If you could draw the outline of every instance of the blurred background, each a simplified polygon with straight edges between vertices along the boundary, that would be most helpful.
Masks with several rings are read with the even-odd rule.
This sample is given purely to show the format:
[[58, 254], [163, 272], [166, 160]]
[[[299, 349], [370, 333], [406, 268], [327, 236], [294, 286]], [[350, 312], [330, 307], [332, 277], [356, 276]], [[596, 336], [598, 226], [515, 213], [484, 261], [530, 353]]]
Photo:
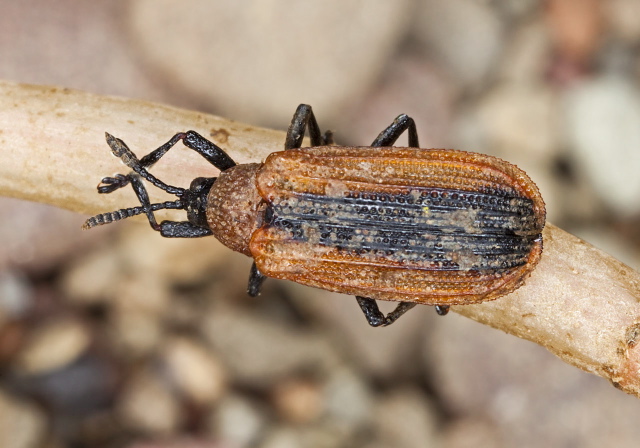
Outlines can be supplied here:
[[[382, 447], [632, 447], [640, 440], [640, 401], [619, 391], [601, 379], [564, 364], [542, 348], [457, 316], [437, 317], [430, 307], [417, 308], [388, 329], [371, 329], [352, 298], [268, 279], [259, 299], [245, 296], [250, 260], [210, 240], [165, 241], [140, 222], [129, 222], [81, 233], [83, 216], [37, 204], [0, 198], [0, 445], [4, 448], [41, 447], [205, 447], [209, 448]], [[322, 0], [187, 0], [87, 1], [75, 0], [0, 0], [0, 78], [28, 83], [51, 84], [100, 93], [157, 101], [285, 130], [298, 103], [311, 103], [322, 128], [333, 129], [338, 143], [366, 145], [401, 112], [415, 118], [422, 147], [455, 148], [497, 155], [521, 166], [542, 189], [550, 221], [604, 249], [636, 269], [640, 268], [640, 8], [639, 0]], [[183, 129], [167, 129], [159, 144]]]

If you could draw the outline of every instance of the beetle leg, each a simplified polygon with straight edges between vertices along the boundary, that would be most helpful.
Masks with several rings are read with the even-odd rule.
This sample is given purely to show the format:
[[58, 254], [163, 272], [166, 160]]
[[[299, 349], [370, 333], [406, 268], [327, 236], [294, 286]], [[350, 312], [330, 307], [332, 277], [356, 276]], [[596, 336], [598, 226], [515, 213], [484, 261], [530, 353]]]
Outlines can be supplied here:
[[142, 207], [148, 219], [151, 226], [154, 230], [159, 231], [160, 227], [157, 223], [155, 217], [151, 208], [151, 205], [147, 191], [139, 177], [133, 173], [128, 176], [129, 180]]
[[[150, 202], [148, 194], [144, 185], [137, 175], [133, 174], [129, 176], [131, 183], [152, 228], [160, 233], [163, 237], [188, 238], [202, 237], [212, 235], [212, 231], [207, 227], [197, 226], [187, 221], [162, 221], [158, 226], [153, 211], [153, 206]], [[180, 201], [175, 201], [176, 206], [181, 206]]]
[[236, 165], [236, 164], [230, 156], [219, 147], [209, 140], [194, 131], [191, 130], [184, 133], [184, 137], [182, 137], [184, 145], [195, 151], [209, 161], [210, 163], [221, 171], [223, 171]]
[[[131, 183], [152, 228], [160, 233], [163, 237], [186, 238], [191, 238], [202, 237], [212, 235], [212, 231], [207, 227], [197, 226], [188, 221], [162, 221], [158, 226], [153, 211], [153, 206], [150, 202], [148, 194], [144, 185], [136, 174], [130, 175]], [[168, 204], [175, 204], [177, 208], [182, 205], [180, 200]]]
[[380, 311], [378, 305], [374, 299], [358, 296], [355, 297], [364, 314], [369, 324], [374, 327], [383, 326], [387, 326], [393, 323], [408, 310], [414, 307], [417, 303], [407, 302], [400, 302], [397, 306], [395, 310], [391, 312], [386, 316]]
[[177, 133], [168, 141], [150, 153], [143, 157], [140, 161], [141, 166], [146, 168], [150, 168], [152, 166], [172, 148], [177, 142], [185, 138], [185, 133]]
[[182, 140], [184, 145], [198, 153], [217, 168], [223, 171], [236, 165], [236, 164], [222, 149], [206, 138], [191, 129], [190, 131], [178, 133], [167, 142], [155, 150], [140, 159], [140, 165], [145, 168], [149, 168], [168, 152], [178, 141]]
[[115, 177], [107, 177], [103, 178], [97, 188], [100, 194], [105, 194], [110, 193], [127, 185], [131, 182], [131, 174], [128, 175], [116, 174]]
[[408, 130], [409, 134], [408, 139], [408, 146], [419, 148], [419, 143], [416, 126], [414, 120], [405, 114], [401, 114], [384, 130], [383, 130], [373, 142], [371, 146], [376, 147], [391, 146], [395, 143], [402, 133]]
[[300, 104], [293, 116], [292, 121], [288, 129], [285, 141], [285, 150], [300, 148], [306, 131], [308, 128], [312, 146], [321, 146], [328, 145], [333, 143], [333, 136], [331, 131], [327, 131], [323, 137], [310, 105]]
[[[170, 150], [178, 141], [182, 140], [184, 145], [195, 151], [217, 168], [223, 171], [236, 165], [236, 164], [222, 149], [201, 135], [193, 130], [175, 134], [170, 140], [142, 158], [138, 160], [135, 157], [125, 160], [125, 158], [133, 155], [124, 142], [107, 134], [107, 141], [115, 155], [121, 158], [130, 168], [134, 168], [130, 164], [134, 162], [139, 174], [146, 178], [144, 174], [138, 171], [145, 171], [152, 166]], [[102, 180], [102, 185], [97, 189], [101, 193], [110, 193], [127, 185], [130, 181], [131, 174], [125, 175], [119, 174], [114, 177], [107, 177]]]
[[323, 134], [323, 141], [325, 145], [334, 145], [333, 132], [334, 131], [328, 130]]
[[264, 281], [267, 277], [259, 271], [257, 267], [255, 261], [251, 267], [250, 271], [250, 275], [248, 283], [248, 289], [247, 291], [250, 297], [255, 297], [259, 295], [261, 286]]
[[188, 221], [162, 221], [160, 224], [159, 229], [161, 236], [169, 238], [195, 238], [209, 236], [214, 233], [208, 228], [195, 225]]
[[436, 313], [440, 316], [445, 316], [449, 311], [450, 306], [448, 305], [435, 305], [435, 309]]
[[[122, 162], [140, 176], [159, 188], [169, 193], [180, 196], [185, 193], [185, 189], [169, 185], [163, 182], [148, 172], [146, 168], [137, 157], [122, 140], [106, 133], [106, 140], [112, 152], [116, 157], [120, 158]], [[105, 185], [100, 184], [97, 189], [101, 193], [110, 193], [126, 185], [133, 180], [133, 172], [126, 175], [118, 175], [114, 178], [107, 177], [102, 180]]]
[[[181, 200], [167, 202], [156, 204], [151, 204], [147, 191], [139, 176], [135, 173], [132, 173], [127, 176], [118, 175], [114, 178], [105, 178], [102, 182], [108, 185], [105, 187], [99, 187], [99, 191], [103, 192], [101, 188], [107, 189], [112, 185], [116, 184], [122, 187], [130, 182], [137, 197], [140, 202], [141, 206], [98, 215], [93, 217], [86, 221], [84, 228], [89, 228], [115, 221], [139, 214], [145, 214], [147, 217], [151, 226], [154, 230], [159, 231], [163, 237], [177, 237], [186, 238], [201, 237], [211, 235], [212, 231], [206, 227], [197, 226], [187, 221], [182, 222], [170, 221], [164, 221], [158, 224], [156, 220], [153, 211], [161, 209], [183, 209], [184, 207]], [[114, 189], [106, 192], [114, 191]]]

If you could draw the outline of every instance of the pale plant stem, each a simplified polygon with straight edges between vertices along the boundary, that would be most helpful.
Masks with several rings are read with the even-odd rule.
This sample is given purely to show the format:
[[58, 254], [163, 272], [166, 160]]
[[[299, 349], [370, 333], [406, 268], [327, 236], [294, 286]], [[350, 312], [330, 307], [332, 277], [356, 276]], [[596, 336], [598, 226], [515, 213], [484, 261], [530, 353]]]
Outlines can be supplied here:
[[[132, 192], [97, 195], [95, 187], [102, 177], [125, 171], [119, 161], [111, 157], [104, 139], [105, 131], [123, 139], [137, 155], [143, 155], [161, 144], [177, 132], [192, 129], [220, 144], [239, 163], [260, 161], [273, 151], [281, 150], [285, 133], [255, 127], [204, 114], [141, 101], [94, 95], [68, 89], [0, 82], [0, 194], [49, 204], [81, 213], [92, 214], [132, 205]], [[544, 252], [540, 263], [525, 285], [510, 295], [491, 302], [474, 305], [451, 307], [454, 311], [483, 323], [544, 346], [566, 362], [605, 378], [626, 392], [640, 396], [640, 311], [640, 274], [603, 252], [548, 223], [544, 232]], [[154, 169], [154, 175], [186, 187], [195, 176], [216, 176], [215, 170], [190, 151], [175, 148]], [[166, 200], [153, 188], [150, 192], [152, 202]]]

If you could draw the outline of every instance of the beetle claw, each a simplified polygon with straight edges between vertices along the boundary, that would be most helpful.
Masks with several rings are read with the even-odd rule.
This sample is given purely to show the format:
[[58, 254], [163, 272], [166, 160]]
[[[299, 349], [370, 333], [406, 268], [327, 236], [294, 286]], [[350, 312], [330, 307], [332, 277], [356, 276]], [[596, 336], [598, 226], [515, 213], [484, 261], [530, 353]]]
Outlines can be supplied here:
[[131, 180], [129, 176], [124, 175], [120, 174], [116, 174], [115, 177], [107, 177], [103, 178], [97, 188], [98, 192], [101, 194], [108, 194], [129, 184]]
[[450, 306], [448, 305], [435, 305], [435, 309], [436, 313], [440, 316], [445, 316], [449, 311]]

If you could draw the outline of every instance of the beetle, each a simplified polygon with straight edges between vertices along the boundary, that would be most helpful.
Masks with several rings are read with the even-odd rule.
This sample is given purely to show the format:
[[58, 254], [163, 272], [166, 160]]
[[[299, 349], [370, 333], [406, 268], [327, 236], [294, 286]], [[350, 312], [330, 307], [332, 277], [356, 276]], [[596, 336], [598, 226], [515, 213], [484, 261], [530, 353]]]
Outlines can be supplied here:
[[[287, 131], [283, 152], [271, 153], [263, 163], [236, 164], [221, 148], [194, 131], [179, 133], [157, 149], [140, 159], [118, 138], [105, 134], [112, 153], [133, 171], [101, 179], [97, 192], [110, 193], [131, 183], [141, 205], [94, 216], [84, 223], [85, 229], [145, 213], [152, 228], [165, 237], [201, 237], [212, 235], [230, 248], [253, 258], [247, 293], [256, 297], [266, 277], [290, 280], [313, 287], [355, 296], [370, 326], [388, 326], [417, 304], [433, 305], [440, 316], [447, 313], [450, 305], [472, 304], [498, 298], [520, 287], [539, 261], [542, 251], [542, 231], [545, 221], [545, 205], [537, 187], [521, 169], [496, 157], [456, 150], [420, 149], [415, 120], [402, 113], [367, 147], [335, 146], [330, 130], [322, 134], [310, 105], [300, 104]], [[219, 177], [195, 178], [188, 189], [168, 185], [150, 174], [148, 169], [180, 140], [220, 170]], [[178, 197], [175, 201], [151, 204], [142, 179]], [[156, 221], [154, 213], [162, 209], [186, 210], [187, 221]], [[379, 310], [376, 300], [398, 301], [397, 307], [386, 315]], [[406, 130], [409, 147], [392, 146]], [[312, 147], [301, 148], [307, 129]]]

